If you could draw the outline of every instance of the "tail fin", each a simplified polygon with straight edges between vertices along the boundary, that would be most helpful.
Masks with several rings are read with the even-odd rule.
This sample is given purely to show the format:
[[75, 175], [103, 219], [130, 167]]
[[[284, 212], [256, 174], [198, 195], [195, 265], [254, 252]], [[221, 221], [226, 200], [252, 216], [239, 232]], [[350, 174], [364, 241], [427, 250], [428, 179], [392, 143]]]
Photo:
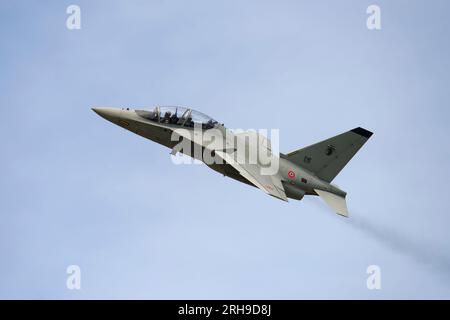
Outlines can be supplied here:
[[348, 211], [345, 198], [335, 194], [326, 191], [320, 190], [315, 189], [314, 191], [333, 209], [336, 213], [343, 216], [348, 217]]
[[318, 177], [330, 183], [370, 137], [373, 133], [365, 129], [359, 127], [349, 131], [309, 146], [292, 152], [286, 155], [287, 159], [300, 166], [315, 173]]

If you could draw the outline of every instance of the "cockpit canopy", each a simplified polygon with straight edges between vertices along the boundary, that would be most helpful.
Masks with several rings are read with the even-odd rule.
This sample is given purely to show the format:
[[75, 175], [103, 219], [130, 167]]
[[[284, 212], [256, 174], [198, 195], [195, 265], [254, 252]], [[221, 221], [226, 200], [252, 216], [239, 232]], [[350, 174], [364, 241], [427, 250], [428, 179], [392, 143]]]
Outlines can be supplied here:
[[156, 107], [152, 110], [135, 110], [136, 114], [145, 119], [156, 122], [187, 127], [194, 127], [195, 124], [200, 125], [204, 129], [209, 129], [214, 127], [218, 122], [206, 115], [198, 111], [191, 109], [183, 107], [171, 106], [163, 106], [159, 107]]

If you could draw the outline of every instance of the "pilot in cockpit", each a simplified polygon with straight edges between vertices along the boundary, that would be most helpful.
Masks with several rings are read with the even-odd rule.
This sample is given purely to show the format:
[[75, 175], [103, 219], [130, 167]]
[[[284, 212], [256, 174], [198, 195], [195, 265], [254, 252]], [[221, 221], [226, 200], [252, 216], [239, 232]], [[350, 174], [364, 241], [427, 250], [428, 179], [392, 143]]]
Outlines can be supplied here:
[[171, 113], [172, 112], [168, 111], [164, 114], [163, 121], [161, 122], [165, 123], [169, 123], [171, 117]]
[[172, 124], [177, 124], [179, 120], [179, 119], [177, 115], [177, 113], [174, 113], [170, 118], [169, 123]]
[[189, 116], [186, 120], [185, 125], [187, 127], [194, 127], [194, 122], [192, 121], [192, 117]]
[[205, 130], [206, 129], [210, 129], [214, 127], [215, 122], [211, 119], [204, 125]]
[[136, 110], [136, 113], [140, 116], [146, 119], [157, 122], [184, 127], [193, 128], [197, 124], [203, 129], [209, 129], [214, 128], [217, 124], [217, 122], [209, 117], [203, 114], [190, 109], [185, 108], [171, 107], [165, 107], [160, 109], [158, 106], [152, 111], [140, 110]]

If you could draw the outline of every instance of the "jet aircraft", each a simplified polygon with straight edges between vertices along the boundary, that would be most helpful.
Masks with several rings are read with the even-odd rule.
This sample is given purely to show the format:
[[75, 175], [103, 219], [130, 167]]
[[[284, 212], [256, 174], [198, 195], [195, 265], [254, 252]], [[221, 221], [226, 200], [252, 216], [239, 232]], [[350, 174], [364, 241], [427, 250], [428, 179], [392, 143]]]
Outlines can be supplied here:
[[[202, 161], [210, 168], [224, 175], [236, 180], [258, 188], [272, 196], [285, 201], [289, 198], [300, 200], [306, 195], [313, 195], [321, 197], [337, 214], [348, 217], [348, 211], [346, 201], [346, 192], [342, 190], [331, 182], [371, 136], [372, 132], [360, 127], [351, 130], [314, 144], [285, 154], [272, 152], [270, 140], [259, 133], [235, 132], [206, 115], [190, 108], [166, 106], [159, 106], [149, 110], [126, 108], [91, 108], [99, 115], [109, 121], [134, 133], [172, 149], [171, 154], [183, 153]], [[255, 138], [259, 152], [263, 150], [270, 160], [277, 163], [276, 170], [271, 172], [267, 165], [271, 161], [263, 163], [259, 158], [254, 161], [249, 161], [252, 156], [249, 146], [251, 137]], [[241, 148], [249, 149], [242, 153], [241, 160], [237, 161], [237, 157]], [[208, 132], [215, 132], [207, 138], [199, 139], [197, 135], [208, 135]], [[205, 161], [205, 151], [209, 152], [210, 158], [214, 161]], [[193, 153], [192, 149], [201, 150], [197, 154]], [[180, 145], [180, 139], [189, 144]], [[223, 138], [217, 139], [218, 132]]]

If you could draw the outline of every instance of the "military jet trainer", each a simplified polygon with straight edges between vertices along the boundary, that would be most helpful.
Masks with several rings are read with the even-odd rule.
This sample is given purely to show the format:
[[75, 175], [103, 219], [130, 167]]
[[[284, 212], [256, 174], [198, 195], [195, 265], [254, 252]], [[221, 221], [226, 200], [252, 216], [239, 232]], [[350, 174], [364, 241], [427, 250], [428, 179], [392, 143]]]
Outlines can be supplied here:
[[[270, 195], [285, 201], [289, 198], [300, 200], [306, 195], [313, 195], [321, 197], [337, 214], [348, 217], [348, 211], [346, 203], [346, 192], [342, 190], [331, 182], [371, 136], [372, 132], [359, 127], [306, 147], [287, 153], [272, 154], [270, 140], [257, 133], [259, 139], [258, 146], [265, 149], [268, 154], [278, 161], [276, 171], [270, 174], [262, 174], [263, 165], [258, 160], [255, 164], [250, 161], [234, 161], [240, 145], [246, 146], [247, 140], [240, 144], [234, 142], [244, 139], [245, 134], [236, 133], [204, 114], [189, 108], [177, 107], [156, 107], [151, 110], [142, 110], [127, 108], [92, 108], [96, 113], [107, 120], [132, 132], [172, 149], [171, 154], [187, 153], [178, 149], [179, 141], [173, 141], [173, 133], [178, 131], [181, 138], [186, 140], [195, 147], [209, 150], [214, 158], [222, 161], [206, 162], [200, 157], [191, 156], [204, 162], [210, 168], [224, 175], [239, 181], [258, 188]], [[212, 129], [223, 134], [224, 141], [206, 142], [195, 139], [196, 132], [199, 128], [202, 133]], [[251, 157], [247, 151], [245, 157]]]

